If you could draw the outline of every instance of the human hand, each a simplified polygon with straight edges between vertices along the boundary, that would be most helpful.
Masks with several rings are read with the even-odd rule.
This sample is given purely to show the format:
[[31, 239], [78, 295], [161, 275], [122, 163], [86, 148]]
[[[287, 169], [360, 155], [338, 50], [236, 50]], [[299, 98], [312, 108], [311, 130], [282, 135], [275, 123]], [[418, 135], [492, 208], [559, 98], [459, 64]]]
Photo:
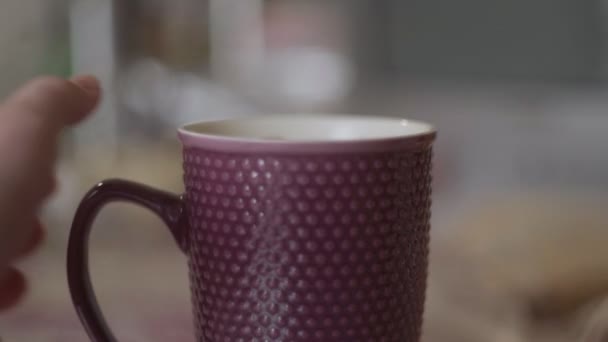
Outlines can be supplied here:
[[48, 77], [39, 78], [30, 82], [16, 92], [0, 105], [0, 311], [14, 306], [25, 293], [26, 283], [22, 274], [9, 264], [33, 251], [43, 238], [43, 229], [37, 217], [38, 212], [46, 199], [54, 191], [55, 185], [54, 168], [57, 157], [59, 137], [64, 127], [78, 123], [88, 115], [98, 103], [101, 92], [99, 82], [93, 76], [80, 76], [70, 80]]

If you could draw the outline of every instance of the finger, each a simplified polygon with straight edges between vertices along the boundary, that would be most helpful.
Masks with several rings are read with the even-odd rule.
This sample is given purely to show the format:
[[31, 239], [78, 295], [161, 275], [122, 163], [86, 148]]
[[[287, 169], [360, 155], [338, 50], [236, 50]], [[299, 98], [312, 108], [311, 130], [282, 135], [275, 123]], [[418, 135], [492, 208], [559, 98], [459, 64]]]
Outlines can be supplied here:
[[0, 151], [4, 165], [13, 166], [0, 172], [0, 182], [4, 189], [12, 184], [14, 189], [20, 189], [21, 201], [34, 201], [36, 205], [52, 191], [54, 186], [53, 169], [57, 154], [57, 139], [64, 125], [75, 123], [84, 118], [96, 106], [100, 96], [99, 82], [93, 76], [78, 76], [69, 81], [64, 79], [49, 77], [39, 78], [30, 82], [16, 92], [0, 108]]
[[74, 121], [68, 122], [71, 124], [78, 123], [87, 116], [95, 107], [99, 102], [102, 93], [101, 86], [99, 80], [95, 77], [91, 75], [80, 75], [73, 77], [70, 81], [87, 93], [89, 97], [93, 102], [93, 107], [87, 111], [85, 111], [84, 116], [76, 117]]
[[22, 273], [14, 269], [10, 269], [4, 273], [4, 275], [0, 276], [0, 311], [13, 307], [22, 299], [26, 291], [26, 281]]
[[[95, 108], [100, 98], [100, 89], [98, 81], [93, 76], [79, 76], [70, 81], [54, 77], [41, 77], [30, 82], [18, 90], [5, 102], [0, 115], [13, 116], [10, 122], [21, 123], [25, 120], [30, 123], [33, 118], [38, 125], [31, 125], [27, 128], [38, 129], [40, 134], [49, 133], [56, 133], [66, 125], [72, 124], [80, 121]], [[23, 120], [14, 120], [21, 117]]]
[[12, 222], [6, 224], [12, 224], [6, 229], [0, 229], [0, 233], [2, 234], [2, 238], [0, 241], [0, 271], [2, 266], [13, 263], [18, 259], [32, 252], [35, 248], [42, 240], [44, 236], [41, 226], [33, 215], [32, 217], [20, 217], [14, 220], [9, 220]]
[[45, 232], [42, 224], [39, 219], [37, 219], [31, 235], [23, 247], [22, 246], [16, 256], [17, 258], [21, 258], [26, 257], [30, 255], [41, 245], [45, 238]]

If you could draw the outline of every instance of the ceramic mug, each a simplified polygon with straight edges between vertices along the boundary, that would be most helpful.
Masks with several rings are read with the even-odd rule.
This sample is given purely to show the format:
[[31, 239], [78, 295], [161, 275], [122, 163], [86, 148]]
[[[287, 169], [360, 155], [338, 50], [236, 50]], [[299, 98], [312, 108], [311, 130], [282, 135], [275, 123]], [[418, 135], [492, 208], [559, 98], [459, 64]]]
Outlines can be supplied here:
[[272, 116], [197, 123], [180, 128], [178, 134], [183, 146], [185, 194], [179, 196], [123, 180], [106, 180], [94, 187], [81, 202], [74, 219], [69, 240], [67, 266], [72, 299], [83, 324], [93, 342], [115, 341], [98, 308], [89, 277], [87, 247], [91, 226], [99, 210], [110, 201], [127, 201], [152, 210], [167, 224], [179, 247], [188, 257], [195, 328], [197, 341], [381, 341], [414, 342], [420, 339], [428, 266], [431, 190], [431, 159], [435, 130], [428, 124], [396, 118], [332, 115]]

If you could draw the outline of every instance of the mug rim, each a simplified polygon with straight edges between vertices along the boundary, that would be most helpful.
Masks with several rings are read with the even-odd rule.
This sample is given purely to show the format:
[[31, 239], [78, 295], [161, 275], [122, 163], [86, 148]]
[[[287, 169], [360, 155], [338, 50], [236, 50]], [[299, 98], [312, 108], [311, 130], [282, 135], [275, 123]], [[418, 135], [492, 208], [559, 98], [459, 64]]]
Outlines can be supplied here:
[[[376, 152], [385, 151], [423, 150], [430, 147], [436, 138], [437, 130], [433, 125], [422, 121], [407, 119], [403, 117], [391, 116], [379, 116], [327, 113], [329, 114], [273, 114], [210, 120], [201, 120], [185, 124], [178, 128], [177, 132], [179, 140], [185, 148], [198, 148], [216, 151], [244, 153], [256, 152], [275, 153], [323, 153]], [[372, 137], [334, 139], [330, 138], [288, 139], [263, 138], [204, 132], [198, 132], [193, 129], [197, 127], [252, 121], [261, 120], [309, 119], [322, 120], [355, 119], [403, 127], [403, 133], [395, 133]], [[408, 125], [418, 130], [408, 133], [405, 129]]]

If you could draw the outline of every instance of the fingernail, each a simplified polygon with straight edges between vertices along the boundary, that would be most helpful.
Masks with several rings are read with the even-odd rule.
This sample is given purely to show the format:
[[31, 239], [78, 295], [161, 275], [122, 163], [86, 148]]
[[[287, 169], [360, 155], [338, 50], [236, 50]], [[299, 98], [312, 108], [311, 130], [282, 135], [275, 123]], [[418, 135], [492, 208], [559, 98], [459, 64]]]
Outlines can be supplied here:
[[34, 253], [42, 243], [45, 238], [45, 232], [42, 224], [38, 218], [34, 224], [36, 226], [32, 230], [32, 234], [24, 246], [19, 251], [16, 258], [23, 258], [28, 256]]
[[84, 90], [92, 94], [97, 94], [99, 93], [101, 88], [100, 84], [98, 80], [95, 76], [89, 75], [84, 75], [82, 76], [78, 76], [73, 78], [72, 81]]

